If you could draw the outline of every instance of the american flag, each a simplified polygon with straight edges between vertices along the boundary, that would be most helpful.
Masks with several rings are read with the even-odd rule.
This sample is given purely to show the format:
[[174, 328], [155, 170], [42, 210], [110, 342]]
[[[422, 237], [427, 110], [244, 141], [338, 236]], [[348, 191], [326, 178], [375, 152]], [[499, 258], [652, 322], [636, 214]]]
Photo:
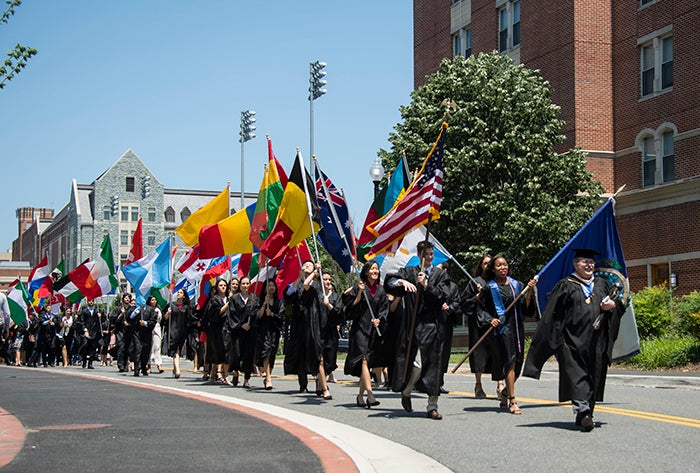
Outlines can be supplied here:
[[368, 227], [377, 237], [367, 257], [369, 259], [398, 247], [406, 234], [415, 228], [425, 224], [430, 220], [438, 220], [441, 203], [442, 190], [444, 145], [447, 123], [443, 123], [439, 137], [424, 162], [421, 170], [401, 200], [381, 219]]

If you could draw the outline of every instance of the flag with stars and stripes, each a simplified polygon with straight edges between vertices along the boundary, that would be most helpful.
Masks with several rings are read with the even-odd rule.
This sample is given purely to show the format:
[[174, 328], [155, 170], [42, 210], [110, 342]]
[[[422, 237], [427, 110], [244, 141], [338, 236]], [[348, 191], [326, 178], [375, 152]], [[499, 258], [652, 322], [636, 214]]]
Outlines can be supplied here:
[[331, 256], [341, 267], [345, 273], [349, 273], [352, 268], [353, 261], [355, 257], [355, 239], [347, 205], [345, 198], [333, 183], [320, 169], [317, 161], [314, 161], [315, 167], [314, 171], [317, 201], [319, 206], [322, 227], [317, 234], [318, 239]]
[[443, 165], [444, 145], [447, 127], [447, 123], [443, 122], [439, 136], [424, 162], [420, 171], [404, 195], [385, 216], [381, 219], [367, 226], [367, 229], [377, 237], [369, 253], [366, 257], [369, 260], [380, 254], [394, 250], [399, 246], [405, 235], [418, 226], [424, 225], [430, 221], [438, 219], [441, 205], [443, 172]]

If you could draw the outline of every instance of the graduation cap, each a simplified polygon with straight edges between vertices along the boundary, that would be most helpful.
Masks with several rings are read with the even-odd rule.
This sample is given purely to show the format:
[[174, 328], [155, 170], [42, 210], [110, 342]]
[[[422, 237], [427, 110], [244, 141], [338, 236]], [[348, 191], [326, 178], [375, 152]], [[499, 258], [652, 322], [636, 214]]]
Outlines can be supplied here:
[[574, 258], [582, 258], [591, 259], [595, 260], [596, 256], [601, 254], [593, 249], [581, 248], [573, 248], [571, 249], [574, 253]]

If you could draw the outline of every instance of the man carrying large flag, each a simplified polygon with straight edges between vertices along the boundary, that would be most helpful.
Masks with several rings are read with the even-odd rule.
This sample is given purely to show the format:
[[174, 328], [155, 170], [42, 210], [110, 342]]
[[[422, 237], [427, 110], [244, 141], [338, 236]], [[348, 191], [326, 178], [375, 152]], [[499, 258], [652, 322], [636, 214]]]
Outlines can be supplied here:
[[[522, 375], [538, 379], [545, 361], [555, 354], [559, 365], [559, 402], [572, 401], [576, 425], [589, 432], [594, 428], [593, 415], [595, 403], [603, 400], [607, 369], [613, 359], [613, 345], [619, 334], [630, 329], [621, 327], [622, 321], [635, 323], [632, 315], [622, 318], [625, 313], [624, 296], [628, 289], [625, 264], [613, 210], [613, 199], [609, 199], [549, 263], [541, 270], [538, 286], [541, 301], [547, 296], [546, 308], [532, 341]], [[636, 336], [636, 323], [631, 330]], [[554, 284], [555, 278], [562, 278]]]
[[260, 248], [260, 252], [269, 258], [274, 264], [278, 264], [288, 248], [293, 248], [320, 228], [319, 221], [318, 206], [315, 195], [313, 182], [304, 167], [301, 151], [297, 150], [296, 158], [279, 207], [278, 218], [272, 231]]
[[175, 230], [186, 244], [190, 247], [194, 246], [198, 241], [201, 228], [206, 225], [211, 225], [220, 221], [229, 216], [229, 185], [225, 189], [211, 201], [193, 213], [179, 226]]
[[368, 230], [377, 237], [366, 259], [371, 259], [380, 254], [398, 246], [405, 235], [411, 230], [432, 220], [438, 220], [441, 205], [442, 189], [444, 144], [446, 136], [447, 123], [443, 122], [439, 136], [430, 152], [426, 158], [420, 171], [405, 194], [384, 217], [368, 226]]

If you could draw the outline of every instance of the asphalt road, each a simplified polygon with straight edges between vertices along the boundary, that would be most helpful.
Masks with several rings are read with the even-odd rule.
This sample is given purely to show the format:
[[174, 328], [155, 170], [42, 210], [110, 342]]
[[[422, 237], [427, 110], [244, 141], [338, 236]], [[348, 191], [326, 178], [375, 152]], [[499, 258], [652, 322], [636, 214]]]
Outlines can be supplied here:
[[[413, 395], [414, 413], [407, 413], [401, 408], [398, 395], [384, 390], [374, 390], [382, 404], [370, 410], [355, 407], [356, 380], [336, 372], [339, 383], [330, 386], [334, 400], [324, 401], [311, 394], [298, 394], [296, 379], [278, 375], [273, 378], [274, 390], [263, 391], [261, 378], [252, 378], [253, 390], [201, 383], [198, 373], [183, 371], [183, 377], [177, 381], [166, 374], [137, 379], [117, 373], [115, 368], [99, 367], [90, 373], [75, 367], [64, 370], [76, 375], [88, 374], [129, 383], [128, 385], [64, 375], [61, 369], [0, 369], [0, 405], [18, 417], [27, 428], [56, 423], [107, 423], [112, 427], [79, 431], [55, 432], [44, 443], [35, 441], [31, 431], [19, 458], [2, 471], [24, 471], [48, 464], [53, 452], [66, 450], [66, 459], [91, 463], [90, 453], [108, 451], [108, 459], [98, 467], [105, 472], [117, 464], [153, 469], [154, 465], [181, 470], [191, 467], [206, 471], [239, 462], [251, 471], [326, 470], [303, 444], [259, 420], [196, 400], [137, 388], [137, 384], [230, 402], [244, 409], [254, 409], [303, 425], [334, 442], [351, 455], [361, 471], [438, 471], [440, 466], [456, 472], [496, 470], [552, 472], [571, 471], [612, 471], [616, 473], [648, 471], [688, 471], [700, 464], [700, 378], [695, 374], [612, 373], [608, 379], [605, 402], [596, 408], [594, 432], [584, 433], [574, 425], [570, 407], [557, 403], [557, 372], [545, 370], [541, 380], [519, 379], [515, 392], [524, 413], [518, 417], [499, 410], [493, 391], [496, 383], [485, 382], [489, 399], [473, 399], [473, 377], [468, 374], [447, 375], [446, 386], [451, 392], [440, 397], [441, 422], [425, 418], [425, 395]], [[111, 429], [120, 432], [114, 439], [107, 433]], [[306, 453], [290, 456], [289, 451]], [[35, 450], [51, 450], [40, 455]]]

